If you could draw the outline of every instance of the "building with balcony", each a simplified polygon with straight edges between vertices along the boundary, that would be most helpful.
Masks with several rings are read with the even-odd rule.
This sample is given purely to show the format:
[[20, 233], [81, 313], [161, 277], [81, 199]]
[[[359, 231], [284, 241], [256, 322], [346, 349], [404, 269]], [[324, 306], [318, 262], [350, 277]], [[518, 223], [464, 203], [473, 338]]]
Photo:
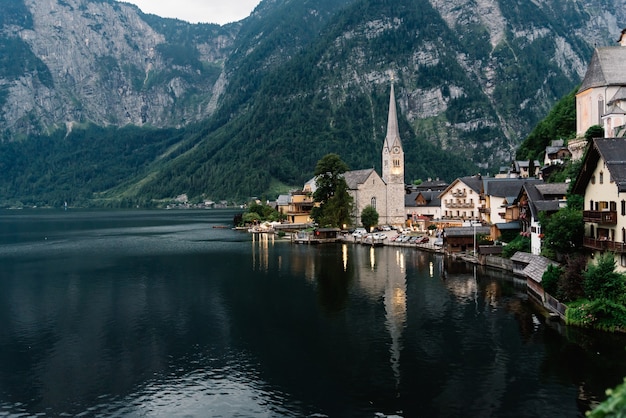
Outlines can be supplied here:
[[475, 176], [469, 176], [458, 178], [439, 194], [439, 198], [441, 202], [441, 220], [454, 221], [462, 222], [468, 220], [480, 221], [479, 207], [483, 204], [481, 197], [483, 182], [482, 176], [477, 175]]
[[598, 253], [611, 251], [615, 254], [615, 260], [619, 271], [626, 271], [626, 138], [596, 138], [589, 144], [589, 148], [582, 162], [582, 168], [573, 186], [572, 192], [584, 196], [583, 219], [585, 226], [583, 245], [591, 257]]

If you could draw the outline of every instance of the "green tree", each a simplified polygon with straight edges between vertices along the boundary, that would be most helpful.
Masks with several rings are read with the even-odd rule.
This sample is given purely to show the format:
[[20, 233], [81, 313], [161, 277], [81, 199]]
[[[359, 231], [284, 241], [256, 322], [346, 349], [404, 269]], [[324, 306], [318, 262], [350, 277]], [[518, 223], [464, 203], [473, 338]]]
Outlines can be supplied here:
[[593, 125], [588, 128], [584, 135], [587, 140], [590, 140], [594, 138], [603, 138], [604, 136], [604, 128], [600, 125]]
[[540, 220], [544, 234], [543, 242], [547, 250], [554, 252], [557, 257], [561, 255], [577, 253], [582, 246], [582, 241], [584, 234], [584, 225], [581, 211], [572, 208], [568, 206], [549, 216], [544, 212], [540, 212]]
[[585, 256], [581, 254], [568, 255], [562, 274], [558, 283], [558, 288], [556, 293], [556, 297], [563, 302], [579, 300], [584, 297], [584, 282], [583, 273], [586, 269], [587, 265], [587, 260]]
[[552, 295], [556, 295], [558, 288], [558, 284], [563, 272], [562, 268], [558, 266], [550, 264], [547, 268], [543, 274], [541, 283], [544, 290], [548, 293]]
[[607, 252], [601, 254], [595, 264], [589, 264], [587, 270], [584, 274], [584, 285], [585, 295], [590, 299], [606, 299], [617, 302], [623, 299], [626, 288], [626, 276], [615, 271], [616, 264], [613, 253]]
[[379, 214], [373, 206], [369, 205], [362, 210], [361, 215], [361, 222], [364, 228], [369, 231], [372, 226], [378, 225], [379, 218]]
[[329, 226], [340, 227], [351, 224], [351, 216], [353, 205], [353, 198], [349, 195], [347, 184], [343, 175], [348, 170], [348, 166], [344, 163], [338, 155], [332, 153], [328, 154], [318, 161], [315, 172], [317, 188], [313, 195], [315, 202], [319, 203], [319, 206], [314, 207], [311, 213], [311, 217], [321, 226]]
[[531, 242], [529, 237], [519, 235], [505, 246], [503, 247], [502, 256], [505, 258], [511, 258], [517, 251], [530, 252], [531, 248]]

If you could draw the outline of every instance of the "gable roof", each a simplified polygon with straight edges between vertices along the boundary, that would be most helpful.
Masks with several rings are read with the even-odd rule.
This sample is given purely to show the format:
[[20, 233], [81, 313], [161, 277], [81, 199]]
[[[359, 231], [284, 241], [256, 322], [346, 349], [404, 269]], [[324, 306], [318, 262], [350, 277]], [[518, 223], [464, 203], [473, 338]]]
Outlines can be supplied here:
[[449, 191], [455, 188], [458, 183], [460, 182], [471, 188], [475, 192], [479, 195], [482, 191], [483, 184], [482, 180], [482, 176], [478, 175], [474, 176], [459, 177], [455, 180], [447, 187], [441, 192], [438, 195], [439, 198]]
[[557, 212], [561, 207], [561, 203], [566, 196], [569, 185], [568, 183], [546, 183], [540, 184], [526, 183], [521, 190], [517, 199], [518, 201], [525, 192], [528, 200], [528, 204], [531, 214], [534, 219], [538, 219], [540, 212]]
[[543, 183], [544, 180], [532, 178], [490, 178], [484, 180], [484, 194], [486, 195], [507, 198], [511, 198], [507, 200], [512, 203], [515, 197], [517, 197], [520, 191], [525, 184], [530, 184]]
[[349, 189], [353, 190], [357, 189], [359, 184], [364, 184], [373, 173], [378, 176], [374, 169], [370, 168], [371, 169], [365, 169], [348, 171], [344, 173], [344, 178], [346, 181], [348, 188]]
[[542, 278], [544, 273], [547, 269], [549, 265], [553, 265], [557, 266], [559, 264], [545, 257], [538, 255], [533, 255], [530, 260], [529, 264], [525, 267], [523, 271], [523, 275], [529, 278], [538, 283], [542, 283]]
[[624, 62], [626, 62], [626, 47], [619, 46], [617, 47], [600, 47], [595, 50], [582, 83], [578, 91], [580, 93], [588, 89], [598, 87], [609, 86], [626, 85], [626, 71], [624, 71]]
[[611, 180], [615, 182], [618, 192], [626, 192], [626, 138], [594, 138], [591, 142], [583, 160], [581, 170], [576, 180], [572, 189], [573, 193], [583, 195], [594, 171], [597, 166], [600, 159], [603, 160], [611, 176]]
[[[436, 191], [432, 191], [414, 191], [405, 195], [405, 207], [440, 207], [441, 203], [441, 199], [439, 197], [440, 192]], [[416, 199], [421, 195], [427, 203], [424, 205], [416, 205]]]

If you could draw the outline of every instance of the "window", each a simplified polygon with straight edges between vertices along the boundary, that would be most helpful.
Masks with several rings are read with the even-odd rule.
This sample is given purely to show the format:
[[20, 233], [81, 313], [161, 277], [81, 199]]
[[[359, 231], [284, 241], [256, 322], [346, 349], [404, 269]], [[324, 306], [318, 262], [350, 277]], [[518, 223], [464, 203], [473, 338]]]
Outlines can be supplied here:
[[372, 208], [376, 209], [376, 197], [372, 197], [371, 200], [371, 204]]
[[592, 175], [591, 178], [591, 184], [595, 184], [596, 182], [596, 180], [595, 175]]
[[394, 167], [400, 167], [400, 160], [398, 159], [394, 159], [393, 162]]
[[602, 96], [600, 96], [598, 102], [598, 119], [597, 123], [598, 125], [602, 125], [602, 116], [604, 113], [604, 100]]
[[620, 258], [620, 264], [622, 267], [626, 267], [626, 254], [622, 254]]
[[626, 216], [626, 201], [622, 200], [621, 203], [621, 214], [622, 216]]
[[603, 172], [600, 172], [599, 175], [599, 184], [603, 184]]
[[594, 201], [592, 200], [590, 200], [590, 207], [589, 205], [590, 210], [592, 210], [593, 212], [594, 208]]
[[612, 201], [609, 203], [610, 211], [614, 211], [618, 210], [616, 208], [616, 202]]

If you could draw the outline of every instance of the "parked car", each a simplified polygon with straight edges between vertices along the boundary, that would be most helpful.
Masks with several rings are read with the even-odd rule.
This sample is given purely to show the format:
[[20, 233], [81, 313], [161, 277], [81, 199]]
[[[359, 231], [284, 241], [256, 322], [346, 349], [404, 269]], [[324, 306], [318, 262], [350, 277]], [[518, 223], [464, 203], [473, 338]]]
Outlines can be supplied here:
[[360, 238], [366, 235], [367, 233], [367, 231], [363, 228], [356, 228], [354, 232], [353, 231], [352, 236], [356, 238]]
[[420, 244], [429, 243], [429, 239], [428, 236], [420, 236], [416, 241], [417, 244]]

